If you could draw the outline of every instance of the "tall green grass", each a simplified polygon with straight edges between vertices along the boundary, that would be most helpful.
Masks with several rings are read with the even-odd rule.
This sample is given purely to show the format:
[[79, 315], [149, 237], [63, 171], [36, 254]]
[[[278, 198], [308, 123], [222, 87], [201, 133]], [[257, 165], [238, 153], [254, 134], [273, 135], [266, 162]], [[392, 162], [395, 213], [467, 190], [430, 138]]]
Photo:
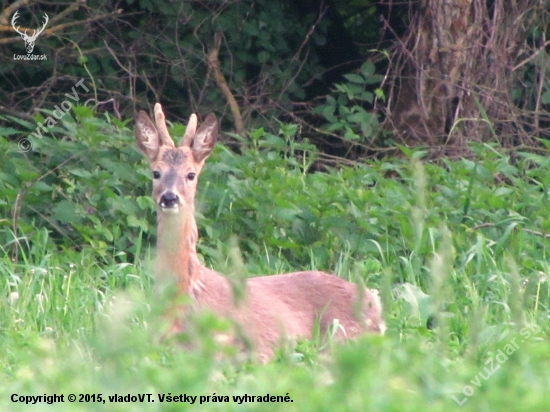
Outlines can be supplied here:
[[[227, 325], [208, 316], [197, 318], [187, 334], [177, 339], [162, 339], [166, 324], [161, 315], [167, 302], [154, 293], [151, 271], [155, 256], [149, 227], [154, 225], [154, 211], [145, 200], [127, 210], [145, 213], [137, 223], [131, 219], [120, 220], [126, 203], [139, 202], [133, 192], [146, 190], [147, 168], [134, 153], [131, 132], [121, 123], [110, 154], [127, 166], [117, 172], [115, 158], [83, 173], [71, 162], [57, 170], [58, 175], [48, 181], [50, 198], [33, 197], [30, 204], [38, 214], [22, 206], [17, 261], [14, 256], [13, 228], [8, 224], [1, 225], [0, 298], [0, 410], [282, 410], [351, 411], [547, 410], [550, 406], [545, 393], [550, 383], [548, 330], [550, 241], [545, 235], [550, 230], [550, 158], [523, 152], [512, 158], [486, 145], [473, 146], [477, 158], [424, 163], [421, 152], [409, 153], [409, 159], [375, 161], [313, 174], [315, 150], [306, 143], [297, 143], [286, 128], [278, 137], [259, 130], [238, 156], [221, 144], [204, 167], [197, 199], [198, 221], [201, 234], [199, 249], [205, 264], [227, 274], [239, 268], [250, 276], [313, 268], [327, 271], [381, 289], [388, 328], [386, 336], [366, 336], [343, 345], [332, 344], [330, 337], [321, 337], [279, 350], [274, 361], [266, 365], [253, 364], [240, 354], [216, 346], [211, 333]], [[25, 161], [41, 173], [37, 159], [11, 152], [19, 168], [0, 187], [0, 202], [7, 223]], [[65, 403], [28, 405], [11, 402], [12, 395], [65, 395]], [[40, 201], [76, 203], [77, 214], [63, 223], [60, 209], [50, 215]], [[100, 127], [74, 133], [88, 133], [89, 148], [81, 147], [93, 159], [95, 146], [101, 140], [102, 155], [108, 156]], [[267, 403], [233, 401], [244, 394], [287, 396], [293, 402]], [[110, 403], [108, 395], [150, 394], [155, 403]], [[197, 395], [195, 404], [160, 401], [159, 395]], [[67, 402], [68, 394], [102, 395], [103, 402]], [[83, 182], [93, 185], [88, 195], [79, 189], [67, 192], [63, 200], [52, 194]], [[99, 189], [101, 182], [94, 183], [94, 176], [105, 176], [107, 168], [116, 179], [108, 183], [114, 190]], [[87, 220], [85, 202], [93, 202], [101, 219]], [[49, 223], [54, 222], [72, 233], [68, 242]], [[127, 231], [134, 231], [122, 242], [116, 239]], [[93, 240], [110, 233], [100, 244]], [[199, 405], [201, 395], [211, 399]], [[137, 174], [132, 177], [126, 174], [128, 168]]]

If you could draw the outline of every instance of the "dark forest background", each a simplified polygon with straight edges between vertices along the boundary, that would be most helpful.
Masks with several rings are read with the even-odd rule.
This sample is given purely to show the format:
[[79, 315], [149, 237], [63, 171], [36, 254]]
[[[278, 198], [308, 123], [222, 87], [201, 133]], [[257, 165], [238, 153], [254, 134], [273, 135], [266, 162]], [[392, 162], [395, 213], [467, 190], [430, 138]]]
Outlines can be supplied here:
[[[392, 153], [396, 146], [427, 146], [435, 156], [466, 155], [469, 142], [496, 142], [503, 147], [537, 147], [538, 139], [549, 137], [548, 30], [548, 6], [539, 1], [423, 0], [415, 1], [327, 0], [271, 1], [267, 0], [123, 1], [3, 1], [0, 16], [0, 125], [11, 140], [21, 138], [16, 125], [22, 121], [36, 122], [40, 110], [54, 110], [80, 78], [92, 89], [79, 103], [119, 119], [131, 119], [139, 108], [149, 110], [157, 100], [165, 106], [169, 118], [185, 121], [192, 111], [203, 115], [213, 110], [224, 120], [223, 129], [246, 137], [246, 130], [259, 127], [275, 130], [281, 122], [300, 124], [300, 137], [307, 137], [328, 155], [353, 159], [366, 155]], [[45, 13], [50, 21], [36, 40], [34, 54], [46, 54], [47, 61], [14, 61], [13, 54], [25, 54], [24, 42], [10, 23], [18, 10], [17, 25], [29, 34], [42, 27]]]

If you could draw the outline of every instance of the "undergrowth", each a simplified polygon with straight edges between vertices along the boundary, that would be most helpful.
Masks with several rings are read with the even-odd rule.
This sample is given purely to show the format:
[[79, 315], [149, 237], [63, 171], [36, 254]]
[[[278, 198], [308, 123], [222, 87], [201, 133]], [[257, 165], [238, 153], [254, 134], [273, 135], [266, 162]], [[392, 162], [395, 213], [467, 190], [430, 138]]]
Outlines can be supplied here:
[[[381, 290], [388, 330], [384, 337], [366, 336], [344, 345], [333, 344], [328, 336], [278, 349], [275, 361], [260, 366], [231, 351], [221, 358], [211, 331], [227, 326], [212, 317], [198, 318], [188, 334], [176, 340], [164, 340], [163, 301], [154, 294], [151, 270], [154, 260], [154, 206], [149, 198], [150, 172], [134, 145], [132, 132], [126, 123], [96, 118], [84, 108], [76, 108], [75, 119], [65, 116], [63, 125], [41, 140], [31, 140], [33, 151], [22, 153], [14, 142], [0, 137], [0, 209], [0, 278], [3, 282], [0, 297], [0, 404], [2, 410], [250, 410], [294, 410], [343, 411], [372, 410], [445, 411], [454, 410], [544, 410], [550, 406], [545, 394], [550, 382], [548, 367], [549, 246], [550, 212], [550, 157], [522, 152], [513, 157], [488, 145], [473, 145], [477, 158], [424, 163], [421, 150], [408, 153], [406, 158], [375, 161], [314, 173], [315, 147], [295, 139], [295, 127], [282, 125], [279, 136], [256, 129], [238, 155], [220, 143], [201, 174], [197, 198], [197, 216], [200, 229], [199, 251], [205, 264], [227, 274], [239, 263], [250, 277], [310, 268], [331, 272]], [[12, 401], [12, 396], [63, 395], [65, 403], [28, 405]], [[266, 397], [279, 396], [282, 402], [253, 402], [243, 395]], [[181, 137], [183, 126], [174, 124], [172, 134]], [[180, 396], [188, 402], [168, 402], [169, 396]], [[76, 403], [68, 402], [68, 394], [77, 394]], [[237, 250], [243, 262], [231, 260]], [[22, 123], [22, 137], [31, 130]]]

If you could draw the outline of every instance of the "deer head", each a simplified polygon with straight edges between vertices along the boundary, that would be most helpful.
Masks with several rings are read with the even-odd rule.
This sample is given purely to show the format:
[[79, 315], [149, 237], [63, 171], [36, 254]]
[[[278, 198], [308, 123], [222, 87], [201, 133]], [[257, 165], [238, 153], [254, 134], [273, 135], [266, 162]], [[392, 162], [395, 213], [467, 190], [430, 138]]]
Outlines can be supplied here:
[[168, 132], [163, 111], [161, 105], [156, 103], [154, 110], [156, 126], [144, 111], [140, 111], [136, 119], [136, 140], [139, 148], [148, 157], [153, 173], [153, 198], [156, 202], [159, 213], [178, 214], [182, 208], [193, 209], [194, 200], [196, 192], [197, 180], [206, 159], [211, 152], [216, 142], [218, 131], [218, 123], [214, 114], [209, 114], [197, 131], [197, 116], [192, 114], [188, 123], [186, 131], [181, 143], [177, 148]]
[[19, 11], [16, 11], [12, 18], [12, 26], [17, 33], [19, 33], [25, 42], [25, 47], [28, 54], [32, 53], [34, 48], [36, 39], [42, 32], [45, 28], [49, 20], [48, 14], [44, 13], [44, 22], [42, 28], [38, 30], [34, 30], [33, 36], [26, 35], [27, 29], [22, 33], [19, 29], [20, 25], [16, 27], [16, 21], [19, 16], [18, 15]]

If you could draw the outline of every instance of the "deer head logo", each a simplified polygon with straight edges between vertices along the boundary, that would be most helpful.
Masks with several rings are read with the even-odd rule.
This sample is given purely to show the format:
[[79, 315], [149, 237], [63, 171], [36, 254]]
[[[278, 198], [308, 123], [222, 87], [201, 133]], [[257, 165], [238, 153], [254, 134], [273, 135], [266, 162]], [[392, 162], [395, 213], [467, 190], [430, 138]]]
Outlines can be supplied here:
[[12, 18], [12, 26], [17, 33], [19, 33], [25, 42], [25, 47], [28, 54], [32, 53], [34, 48], [36, 39], [45, 28], [49, 20], [48, 14], [44, 13], [44, 21], [43, 25], [41, 29], [35, 30], [32, 36], [27, 35], [27, 28], [23, 33], [19, 29], [20, 25], [16, 27], [16, 21], [19, 16], [18, 15], [19, 11], [16, 11]]

